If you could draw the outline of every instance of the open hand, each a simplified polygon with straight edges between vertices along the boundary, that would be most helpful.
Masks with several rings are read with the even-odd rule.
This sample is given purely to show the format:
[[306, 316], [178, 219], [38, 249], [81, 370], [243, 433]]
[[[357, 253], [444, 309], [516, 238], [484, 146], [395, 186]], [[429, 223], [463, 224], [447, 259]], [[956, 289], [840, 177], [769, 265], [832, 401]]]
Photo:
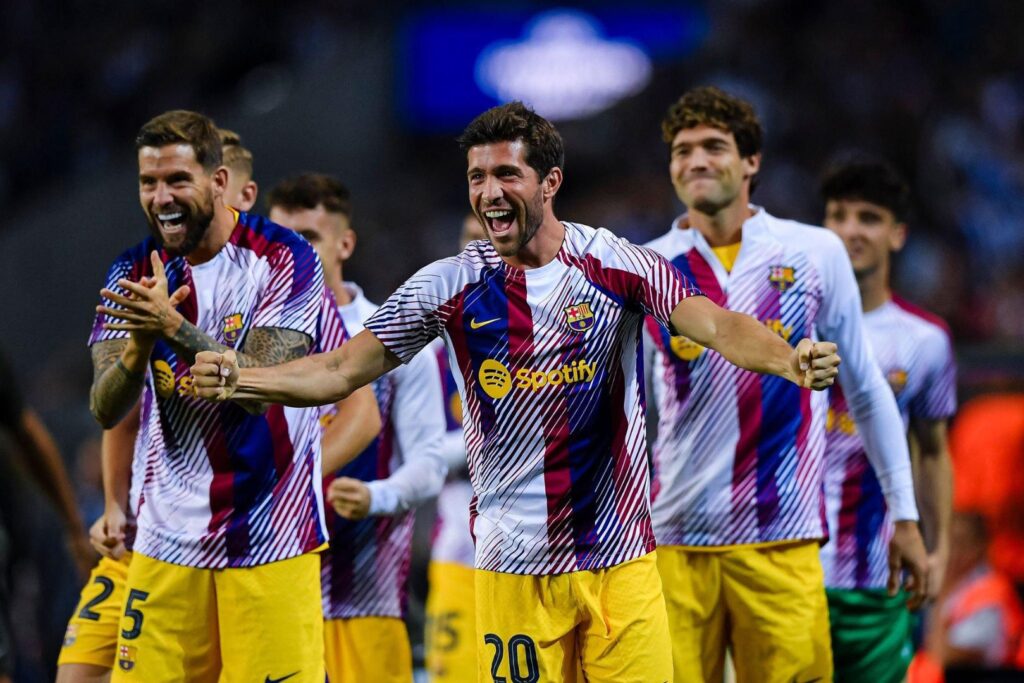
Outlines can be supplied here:
[[236, 353], [232, 349], [222, 353], [211, 351], [202, 351], [196, 354], [195, 361], [190, 369], [193, 379], [193, 391], [198, 397], [217, 402], [224, 401], [230, 399], [237, 389], [239, 377], [239, 370]]
[[797, 378], [797, 382], [801, 387], [816, 390], [826, 389], [834, 383], [837, 376], [841, 359], [837, 352], [837, 345], [831, 342], [814, 342], [808, 338], [803, 338], [794, 350], [792, 370]]
[[188, 295], [191, 289], [186, 285], [181, 286], [172, 294], [168, 294], [168, 282], [165, 269], [157, 251], [153, 251], [150, 256], [154, 275], [137, 282], [122, 278], [116, 283], [126, 294], [115, 292], [106, 288], [101, 289], [101, 296], [118, 306], [97, 305], [96, 311], [110, 319], [114, 319], [122, 322], [104, 322], [104, 329], [129, 331], [138, 336], [171, 338], [181, 325], [183, 318], [176, 308]]

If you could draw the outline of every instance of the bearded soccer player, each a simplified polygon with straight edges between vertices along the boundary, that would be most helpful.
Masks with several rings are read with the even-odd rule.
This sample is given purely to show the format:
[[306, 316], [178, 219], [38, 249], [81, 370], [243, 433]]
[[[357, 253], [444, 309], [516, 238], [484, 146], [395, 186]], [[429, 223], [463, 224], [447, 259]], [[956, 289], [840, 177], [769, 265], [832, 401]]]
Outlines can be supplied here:
[[443, 336], [465, 409], [464, 427], [472, 485], [471, 524], [476, 543], [476, 595], [477, 678], [612, 682], [667, 681], [672, 675], [669, 635], [651, 528], [639, 349], [644, 314], [715, 349], [747, 368], [779, 375], [799, 385], [828, 386], [840, 362], [833, 344], [802, 341], [797, 351], [750, 318], [717, 308], [660, 256], [599, 229], [557, 220], [552, 205], [563, 178], [562, 137], [549, 122], [517, 102], [490, 109], [471, 122], [459, 139], [466, 156], [470, 204], [487, 231], [488, 242], [472, 242], [461, 254], [427, 265], [400, 287], [366, 323], [366, 329], [338, 351], [271, 368], [239, 368], [234, 352], [199, 354], [192, 369], [199, 395], [218, 401], [233, 399], [315, 405], [342, 396], [414, 357], [435, 338]]
[[[439, 494], [447, 469], [439, 449], [445, 430], [440, 371], [435, 354], [426, 349], [373, 384], [384, 424], [381, 436], [354, 460], [339, 468], [324, 467], [325, 494], [334, 508], [327, 511], [331, 548], [321, 556], [321, 572], [327, 678], [333, 683], [357, 683], [364, 681], [407, 683], [412, 679], [412, 655], [404, 617], [415, 507]], [[343, 279], [344, 264], [353, 254], [357, 235], [351, 224], [350, 191], [334, 177], [309, 173], [285, 180], [271, 190], [268, 201], [271, 220], [298, 232], [312, 244], [323, 262], [325, 282], [334, 295], [347, 329], [353, 334], [363, 329], [363, 321], [377, 310], [356, 283]]]
[[[909, 209], [909, 187], [888, 163], [864, 157], [831, 166], [823, 180], [820, 192], [825, 203], [825, 226], [844, 240], [860, 291], [866, 333], [914, 444], [917, 491], [930, 566], [929, 591], [937, 594], [949, 550], [952, 486], [952, 470], [947, 438], [947, 421], [955, 413], [955, 360], [948, 329], [942, 320], [893, 295], [890, 284], [892, 254], [903, 248], [907, 235], [906, 217]], [[906, 608], [906, 596], [888, 594], [887, 548], [893, 533], [891, 517], [877, 477], [852, 418], [842, 381], [830, 391], [825, 482], [830, 541], [821, 549], [829, 609], [836, 680], [858, 683], [897, 683], [903, 679], [913, 655], [911, 615]]]
[[[314, 554], [326, 541], [320, 485], [320, 428], [316, 409], [293, 410], [251, 402], [234, 402], [212, 407], [194, 397], [187, 367], [199, 350], [238, 348], [244, 365], [266, 365], [337, 347], [345, 335], [314, 250], [291, 232], [257, 216], [238, 212], [223, 202], [229, 174], [223, 165], [220, 135], [208, 117], [176, 110], [157, 117], [142, 127], [137, 140], [140, 201], [154, 235], [126, 252], [111, 267], [91, 340], [96, 372], [89, 405], [103, 427], [115, 425], [142, 395], [141, 426], [134, 463], [137, 530], [127, 577], [113, 680], [259, 680], [286, 676], [297, 681], [323, 681], [322, 624], [319, 608], [319, 558]], [[378, 415], [371, 393], [359, 397], [368, 407], [368, 424]]]
[[[432, 541], [428, 573], [429, 588], [426, 602], [425, 649], [425, 666], [431, 681], [458, 683], [475, 679], [476, 659], [474, 577], [474, 544], [470, 529], [470, 504], [474, 493], [468, 479], [466, 449], [462, 426], [463, 410], [454, 375], [450, 368], [443, 342], [439, 339], [430, 343], [437, 355], [442, 374], [445, 398], [447, 432], [442, 443], [442, 451], [448, 467], [449, 477], [437, 499], [437, 517]], [[473, 212], [464, 217], [460, 238], [460, 250], [464, 250], [472, 241], [488, 239], [481, 222]]]
[[[117, 632], [124, 600], [125, 577], [131, 556], [130, 547], [135, 522], [130, 522], [128, 499], [132, 457], [139, 428], [139, 404], [135, 405], [126, 417], [110, 429], [104, 430], [101, 444], [104, 478], [105, 512], [90, 528], [90, 537], [95, 548], [102, 555], [81, 592], [80, 600], [68, 624], [58, 661], [57, 683], [99, 683], [108, 680], [116, 659]], [[229, 174], [222, 202], [242, 212], [249, 211], [255, 203], [259, 188], [253, 178], [253, 158], [251, 152], [243, 146], [239, 135], [231, 130], [219, 129], [222, 148], [222, 162]]]
[[[771, 376], [759, 376], [729, 364], [728, 357], [682, 330], [676, 337], [649, 321], [650, 370], [658, 414], [657, 436], [653, 446], [654, 472], [652, 515], [673, 640], [676, 681], [721, 681], [726, 648], [731, 649], [738, 682], [827, 680], [831, 675], [828, 616], [818, 545], [827, 536], [822, 492], [827, 398]], [[896, 404], [870, 353], [863, 332], [856, 282], [840, 240], [830, 232], [773, 217], [749, 202], [751, 187], [760, 166], [761, 127], [750, 104], [706, 86], [688, 92], [670, 108], [662, 129], [670, 148], [670, 178], [687, 210], [664, 236], [647, 245], [667, 258], [710, 299], [791, 344], [804, 337], [835, 339], [844, 357], [839, 373], [897, 528], [890, 547], [894, 581], [903, 567], [911, 569], [914, 601], [924, 598], [926, 556], [918, 529], [909, 457]]]

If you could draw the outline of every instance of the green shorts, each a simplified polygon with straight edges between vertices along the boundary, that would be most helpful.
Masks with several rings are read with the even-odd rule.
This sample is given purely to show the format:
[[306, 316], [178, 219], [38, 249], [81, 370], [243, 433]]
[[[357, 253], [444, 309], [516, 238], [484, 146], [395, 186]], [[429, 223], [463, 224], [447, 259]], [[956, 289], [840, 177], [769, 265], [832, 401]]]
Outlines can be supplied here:
[[829, 610], [835, 679], [836, 683], [899, 683], [903, 681], [914, 653], [912, 639], [913, 617], [906, 607], [907, 594], [901, 592], [891, 598], [884, 589], [826, 589]]

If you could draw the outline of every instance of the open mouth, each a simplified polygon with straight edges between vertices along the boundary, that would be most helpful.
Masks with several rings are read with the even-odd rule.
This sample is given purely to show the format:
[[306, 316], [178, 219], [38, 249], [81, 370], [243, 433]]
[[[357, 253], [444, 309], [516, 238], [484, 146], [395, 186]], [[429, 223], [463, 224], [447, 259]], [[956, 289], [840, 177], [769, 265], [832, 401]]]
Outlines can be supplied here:
[[484, 216], [491, 232], [494, 236], [499, 237], [503, 236], [509, 233], [515, 221], [515, 212], [510, 209], [492, 209], [484, 212]]
[[175, 234], [185, 231], [185, 212], [181, 211], [175, 211], [155, 214], [161, 231], [167, 234]]

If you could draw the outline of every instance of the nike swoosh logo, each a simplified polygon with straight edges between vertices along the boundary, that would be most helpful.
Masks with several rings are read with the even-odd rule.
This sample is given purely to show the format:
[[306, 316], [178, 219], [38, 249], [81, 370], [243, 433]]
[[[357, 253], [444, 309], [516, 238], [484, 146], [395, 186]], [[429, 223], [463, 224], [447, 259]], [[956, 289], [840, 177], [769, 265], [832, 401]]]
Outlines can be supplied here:
[[297, 671], [292, 673], [281, 678], [271, 678], [268, 674], [266, 677], [264, 683], [280, 683], [297, 675], [301, 672]]
[[475, 318], [470, 320], [470, 327], [475, 330], [492, 323], [497, 321], [501, 318], [496, 318], [480, 322], [476, 322]]

